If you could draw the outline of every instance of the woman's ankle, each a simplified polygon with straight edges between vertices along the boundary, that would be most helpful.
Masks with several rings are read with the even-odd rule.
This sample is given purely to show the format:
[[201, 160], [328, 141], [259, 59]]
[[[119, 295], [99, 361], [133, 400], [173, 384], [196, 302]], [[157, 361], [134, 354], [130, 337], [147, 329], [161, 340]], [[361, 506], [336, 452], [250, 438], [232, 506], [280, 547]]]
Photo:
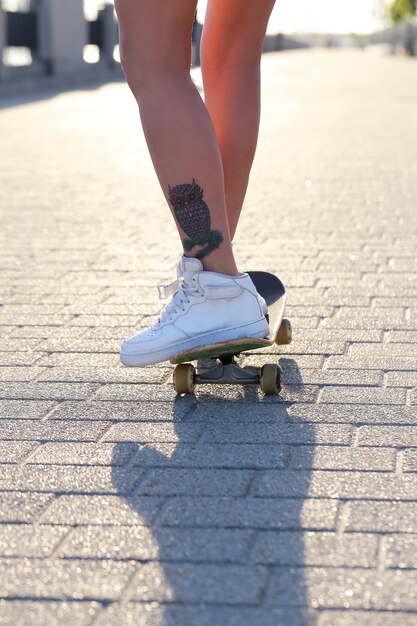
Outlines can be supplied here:
[[204, 270], [232, 276], [236, 276], [240, 274], [233, 257], [230, 259], [212, 259], [208, 258], [202, 260]]

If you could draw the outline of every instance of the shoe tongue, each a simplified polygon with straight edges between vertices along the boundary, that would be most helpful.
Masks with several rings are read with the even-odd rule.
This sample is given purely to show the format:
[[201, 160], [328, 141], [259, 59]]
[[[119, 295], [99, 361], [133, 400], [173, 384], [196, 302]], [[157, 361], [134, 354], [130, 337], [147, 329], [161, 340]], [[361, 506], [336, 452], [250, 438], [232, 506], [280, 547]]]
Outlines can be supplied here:
[[192, 277], [195, 273], [203, 271], [203, 266], [200, 260], [196, 258], [192, 257], [186, 257], [184, 255], [180, 261], [180, 265], [184, 278], [185, 282], [188, 283], [191, 281]]

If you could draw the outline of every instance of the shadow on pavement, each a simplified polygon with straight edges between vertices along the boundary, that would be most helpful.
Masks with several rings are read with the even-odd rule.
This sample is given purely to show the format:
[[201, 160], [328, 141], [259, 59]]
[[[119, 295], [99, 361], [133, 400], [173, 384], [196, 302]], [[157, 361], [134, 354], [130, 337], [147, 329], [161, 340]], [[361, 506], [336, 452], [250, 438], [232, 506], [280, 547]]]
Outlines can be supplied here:
[[[114, 449], [112, 479], [118, 493], [139, 514], [153, 545], [129, 594], [132, 601], [157, 604], [146, 609], [157, 613], [150, 622], [163, 626], [208, 626], [217, 623], [227, 626], [309, 626], [310, 622], [306, 612], [308, 597], [303, 578], [304, 550], [303, 531], [306, 527], [303, 510], [311, 475], [303, 471], [303, 480], [292, 480], [288, 467], [291, 454], [288, 444], [299, 441], [300, 425], [287, 413], [288, 403], [277, 397], [261, 398], [253, 387], [246, 387], [238, 398], [224, 400], [225, 389], [211, 387], [197, 393], [195, 408], [185, 417], [180, 405], [185, 399], [178, 397], [174, 402], [174, 424], [177, 441], [172, 443], [138, 444], [129, 468], [130, 493], [126, 493], [126, 466], [119, 466], [133, 443], [118, 443]], [[301, 388], [303, 384], [297, 364], [291, 359], [283, 357], [280, 362], [284, 370], [291, 370], [291, 383]], [[314, 444], [314, 428], [304, 423], [303, 438]], [[156, 512], [149, 503], [157, 495], [163, 502]], [[291, 386], [284, 395], [291, 396]], [[198, 426], [202, 430], [196, 437]]]
[[78, 92], [95, 91], [106, 85], [114, 83], [121, 83], [125, 82], [124, 76], [113, 76], [103, 80], [97, 79], [90, 82], [83, 82], [71, 84], [64, 84], [60, 87], [53, 84], [49, 85], [42, 82], [32, 90], [18, 94], [0, 92], [0, 110], [34, 103], [51, 99], [72, 92]]

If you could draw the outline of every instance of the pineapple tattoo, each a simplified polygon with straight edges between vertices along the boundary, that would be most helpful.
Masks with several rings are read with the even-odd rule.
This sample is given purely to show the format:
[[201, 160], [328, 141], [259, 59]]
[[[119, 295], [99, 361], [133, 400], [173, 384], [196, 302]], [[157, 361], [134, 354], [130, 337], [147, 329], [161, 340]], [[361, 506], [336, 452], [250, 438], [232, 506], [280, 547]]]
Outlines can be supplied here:
[[220, 231], [211, 229], [211, 223], [210, 210], [203, 198], [203, 189], [193, 180], [191, 184], [187, 183], [169, 187], [169, 199], [172, 205], [175, 215], [180, 226], [187, 236], [183, 241], [183, 245], [186, 252], [191, 250], [196, 246], [201, 247], [196, 254], [196, 258], [202, 259], [219, 247], [223, 241], [223, 236]]

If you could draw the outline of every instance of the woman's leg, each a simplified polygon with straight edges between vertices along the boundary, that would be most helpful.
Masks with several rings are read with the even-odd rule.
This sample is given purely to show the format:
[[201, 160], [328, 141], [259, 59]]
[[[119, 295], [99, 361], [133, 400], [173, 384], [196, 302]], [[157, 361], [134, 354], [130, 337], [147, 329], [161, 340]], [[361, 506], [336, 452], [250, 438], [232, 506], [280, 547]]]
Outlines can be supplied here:
[[230, 234], [233, 239], [246, 192], [250, 172], [256, 148], [259, 127], [260, 107], [260, 61], [267, 24], [276, 0], [209, 0], [203, 31], [201, 46], [201, 59], [206, 105], [212, 119], [220, 148], [224, 173], [226, 202]]
[[224, 192], [223, 168], [216, 136], [209, 116], [201, 98], [190, 78], [191, 36], [196, 0], [116, 0], [115, 4], [119, 22], [121, 59], [128, 83], [138, 103], [142, 125], [154, 166], [165, 196], [173, 213], [186, 254], [200, 258], [205, 269], [234, 276], [238, 273], [231, 248]]

